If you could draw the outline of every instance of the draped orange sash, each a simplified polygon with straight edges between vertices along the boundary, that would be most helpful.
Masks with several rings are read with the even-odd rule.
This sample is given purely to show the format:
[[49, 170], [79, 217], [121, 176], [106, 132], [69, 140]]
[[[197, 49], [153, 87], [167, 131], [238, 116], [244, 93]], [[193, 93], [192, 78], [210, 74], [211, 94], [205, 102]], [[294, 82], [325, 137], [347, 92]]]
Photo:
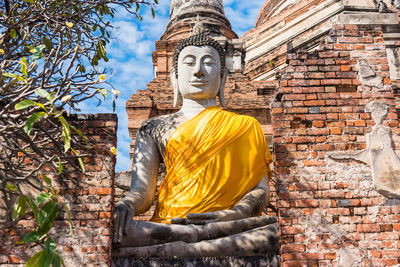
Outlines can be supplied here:
[[186, 122], [177, 128], [168, 140], [165, 151], [165, 161], [167, 173], [159, 189], [156, 210], [151, 221], [156, 222], [169, 223], [172, 218], [178, 217], [183, 218], [189, 213], [210, 212], [232, 208], [242, 197], [258, 184], [267, 172], [271, 174], [269, 164], [272, 160], [266, 141], [259, 123], [252, 117], [235, 114], [213, 106], [206, 109], [200, 113], [194, 118]]

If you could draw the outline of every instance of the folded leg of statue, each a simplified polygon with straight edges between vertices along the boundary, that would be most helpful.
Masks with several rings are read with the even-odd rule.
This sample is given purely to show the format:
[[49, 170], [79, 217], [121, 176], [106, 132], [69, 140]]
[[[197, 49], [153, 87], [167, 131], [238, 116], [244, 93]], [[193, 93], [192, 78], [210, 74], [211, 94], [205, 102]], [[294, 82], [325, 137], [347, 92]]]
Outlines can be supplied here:
[[179, 257], [206, 257], [229, 256], [248, 256], [275, 253], [277, 249], [277, 226], [276, 217], [264, 216], [250, 218], [233, 221], [209, 223], [205, 225], [181, 225], [152, 223], [140, 221], [135, 223], [132, 227], [131, 231], [121, 244], [113, 251], [113, 256], [120, 257], [124, 257], [131, 256], [140, 258], [147, 257], [167, 258], [176, 256]]

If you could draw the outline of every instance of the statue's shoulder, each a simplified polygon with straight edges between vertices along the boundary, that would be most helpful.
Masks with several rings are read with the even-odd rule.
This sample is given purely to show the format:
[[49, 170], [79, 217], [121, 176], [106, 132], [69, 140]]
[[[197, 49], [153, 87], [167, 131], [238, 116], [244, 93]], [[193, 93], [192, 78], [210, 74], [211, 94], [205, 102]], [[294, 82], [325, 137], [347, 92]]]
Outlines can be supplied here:
[[139, 129], [139, 133], [146, 133], [154, 137], [159, 135], [168, 130], [172, 128], [176, 128], [179, 123], [179, 122], [182, 117], [182, 116], [179, 112], [177, 113], [169, 114], [151, 118], [142, 122], [140, 127]]
[[239, 114], [234, 112], [223, 110], [228, 113], [229, 113], [232, 119], [236, 120], [240, 120], [244, 121], [248, 123], [257, 124], [259, 124], [258, 120], [255, 118], [251, 116]]

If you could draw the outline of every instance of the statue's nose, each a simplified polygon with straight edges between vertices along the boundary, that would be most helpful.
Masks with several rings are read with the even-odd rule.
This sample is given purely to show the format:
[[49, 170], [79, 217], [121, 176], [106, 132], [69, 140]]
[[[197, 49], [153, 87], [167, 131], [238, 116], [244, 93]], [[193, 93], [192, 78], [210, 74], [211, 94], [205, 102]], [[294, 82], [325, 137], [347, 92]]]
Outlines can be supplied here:
[[205, 76], [203, 69], [200, 63], [197, 63], [194, 70], [194, 76], [198, 78]]

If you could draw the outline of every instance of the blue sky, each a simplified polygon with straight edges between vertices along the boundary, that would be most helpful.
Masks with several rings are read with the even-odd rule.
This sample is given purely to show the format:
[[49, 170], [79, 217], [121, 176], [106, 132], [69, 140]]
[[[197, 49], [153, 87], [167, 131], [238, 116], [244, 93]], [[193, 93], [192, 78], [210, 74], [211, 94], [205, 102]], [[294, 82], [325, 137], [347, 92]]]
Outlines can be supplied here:
[[[136, 90], [146, 88], [146, 84], [151, 81], [154, 76], [151, 54], [155, 47], [155, 42], [164, 32], [169, 19], [169, 14], [170, 0], [159, 0], [159, 4], [156, 7], [156, 18], [152, 20], [150, 9], [143, 9], [141, 13], [144, 21], [140, 22], [129, 14], [123, 11], [118, 12], [113, 23], [115, 27], [114, 36], [107, 50], [107, 54], [110, 60], [105, 66], [115, 74], [108, 80], [121, 94], [118, 98], [116, 104], [116, 112], [118, 115], [119, 124], [118, 129], [118, 148], [116, 172], [129, 170], [130, 166], [129, 150], [131, 139], [128, 132], [128, 121], [125, 107], [125, 103]], [[233, 30], [240, 36], [245, 32], [253, 27], [259, 12], [265, 0], [224, 0], [225, 13], [232, 25]], [[105, 102], [98, 106], [89, 102], [81, 105], [82, 112], [87, 113], [112, 113], [112, 107], [110, 96]]]

